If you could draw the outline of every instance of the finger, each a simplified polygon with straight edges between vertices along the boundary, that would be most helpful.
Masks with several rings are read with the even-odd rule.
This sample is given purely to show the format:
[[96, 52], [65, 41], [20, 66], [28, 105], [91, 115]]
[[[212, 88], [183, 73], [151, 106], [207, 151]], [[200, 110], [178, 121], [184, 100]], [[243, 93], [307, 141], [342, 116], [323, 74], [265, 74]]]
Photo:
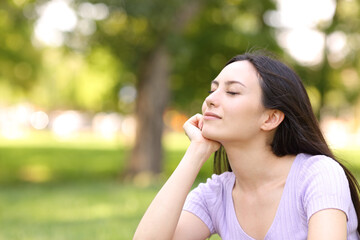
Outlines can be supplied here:
[[203, 127], [203, 119], [202, 117], [199, 121], [199, 127], [201, 131]]
[[199, 123], [202, 118], [202, 115], [200, 114], [196, 114], [190, 118], [187, 122], [196, 127], [199, 128]]
[[202, 123], [201, 124], [203, 117], [201, 114], [196, 114], [195, 116], [195, 120], [194, 124], [197, 128], [201, 129], [201, 125]]

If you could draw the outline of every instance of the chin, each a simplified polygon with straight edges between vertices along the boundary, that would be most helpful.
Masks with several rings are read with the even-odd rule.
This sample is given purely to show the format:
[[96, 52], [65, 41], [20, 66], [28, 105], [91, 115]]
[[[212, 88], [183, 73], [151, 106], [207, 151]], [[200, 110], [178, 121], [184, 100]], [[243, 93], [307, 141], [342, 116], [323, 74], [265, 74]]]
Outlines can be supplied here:
[[205, 128], [203, 128], [202, 131], [202, 136], [210, 140], [219, 141], [219, 135], [215, 133], [215, 132]]

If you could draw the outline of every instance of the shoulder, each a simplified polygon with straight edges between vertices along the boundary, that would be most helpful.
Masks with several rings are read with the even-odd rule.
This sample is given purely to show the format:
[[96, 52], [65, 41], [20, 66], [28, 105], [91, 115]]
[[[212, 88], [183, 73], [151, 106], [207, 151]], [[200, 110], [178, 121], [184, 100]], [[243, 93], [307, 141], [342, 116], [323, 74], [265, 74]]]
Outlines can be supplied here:
[[231, 172], [226, 172], [219, 175], [213, 174], [212, 177], [207, 180], [206, 183], [201, 183], [189, 193], [185, 202], [183, 209], [192, 213], [199, 217], [208, 227], [212, 233], [216, 232], [215, 227], [217, 223], [223, 214], [225, 210], [224, 209], [230, 195], [228, 194], [232, 187], [235, 180], [235, 175]]
[[338, 162], [331, 158], [323, 155], [313, 155], [301, 154], [299, 161], [299, 169], [297, 181], [300, 182], [301, 190], [316, 189], [325, 190], [324, 187], [328, 192], [329, 190], [336, 191], [341, 191], [348, 188], [348, 181], [343, 168]]
[[208, 178], [206, 184], [211, 185], [217, 186], [221, 186], [225, 184], [225, 185], [234, 180], [235, 176], [233, 172], [225, 172], [219, 175], [215, 174], [214, 174], [210, 177], [212, 178]]
[[336, 176], [342, 177], [346, 177], [343, 169], [339, 163], [333, 159], [327, 156], [323, 155], [314, 155], [302, 154], [298, 157], [300, 157], [299, 162], [300, 167], [299, 168], [299, 173], [301, 181], [303, 180], [321, 175], [325, 177]]
[[351, 198], [348, 180], [343, 169], [340, 164], [333, 159], [329, 157], [321, 155], [314, 155], [314, 156], [303, 154], [299, 160], [299, 173], [297, 180], [299, 188], [298, 188], [304, 208], [308, 218], [309, 219], [312, 214], [320, 210], [328, 208], [340, 209], [348, 215], [350, 204], [351, 206]]
[[217, 194], [224, 191], [226, 188], [230, 187], [231, 183], [233, 183], [235, 179], [235, 175], [231, 172], [225, 172], [219, 175], [213, 174], [210, 179], [209, 177], [206, 182], [207, 183], [200, 183], [198, 187], [195, 189], [198, 189], [206, 193], [210, 193]]
[[232, 188], [233, 184], [235, 181], [235, 175], [231, 172], [226, 172], [219, 175], [213, 174], [212, 177], [207, 180], [206, 183], [200, 183], [197, 187], [192, 190], [188, 196], [187, 200], [190, 201], [201, 202], [209, 208], [211, 208], [216, 205], [220, 205], [224, 202], [226, 202], [227, 194]]

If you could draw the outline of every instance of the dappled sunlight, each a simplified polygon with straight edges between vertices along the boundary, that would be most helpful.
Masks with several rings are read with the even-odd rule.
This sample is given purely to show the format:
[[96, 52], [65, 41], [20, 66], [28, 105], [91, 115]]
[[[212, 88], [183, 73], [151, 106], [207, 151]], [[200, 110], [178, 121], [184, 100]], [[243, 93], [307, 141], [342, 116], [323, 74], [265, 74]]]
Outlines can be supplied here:
[[49, 122], [49, 118], [47, 114], [45, 112], [41, 111], [37, 111], [37, 112], [32, 113], [30, 119], [30, 123], [33, 128], [39, 130], [45, 129], [48, 126]]
[[321, 122], [321, 127], [324, 133], [325, 137], [329, 144], [331, 148], [336, 149], [351, 148], [355, 148], [360, 146], [360, 128], [354, 129], [354, 124], [352, 121], [348, 121], [343, 119], [331, 118], [326, 118]]
[[52, 0], [38, 7], [37, 6], [37, 11], [40, 16], [35, 25], [35, 35], [38, 40], [42, 43], [52, 46], [60, 46], [64, 43], [65, 39], [62, 33], [68, 31], [74, 30], [78, 21], [75, 11], [70, 7], [66, 1], [62, 0]]
[[131, 116], [124, 116], [118, 113], [114, 112], [105, 113], [101, 112], [92, 115], [86, 112], [71, 110], [61, 111], [57, 110], [48, 112], [42, 111], [27, 103], [6, 107], [0, 107], [0, 138], [11, 140], [27, 140], [31, 139], [40, 133], [48, 131], [58, 140], [65, 141], [82, 140], [84, 135], [92, 139], [98, 139], [98, 141], [116, 142], [125, 138], [129, 139], [128, 143], [133, 142], [135, 131], [135, 119]]
[[[30, 104], [26, 103], [12, 106], [13, 107], [0, 108], [0, 140], [3, 139], [0, 143], [5, 144], [4, 140], [21, 141], [27, 145], [32, 144], [50, 143], [51, 135], [55, 141], [73, 143], [87, 143], [101, 144], [105, 146], [119, 146], [130, 147], [134, 144], [136, 129], [136, 121], [134, 116], [130, 115], [124, 115], [114, 112], [101, 112], [94, 114], [71, 110], [46, 112], [41, 110]], [[331, 146], [338, 148], [360, 146], [360, 127], [356, 119], [356, 115], [350, 122], [349, 117], [340, 116], [339, 118], [323, 118], [320, 124], [323, 132]], [[176, 110], [170, 109], [165, 112], [163, 119], [166, 126], [163, 143], [165, 148], [171, 150], [184, 150], [188, 146], [189, 141], [184, 133], [182, 126], [188, 118], [188, 116]], [[345, 99], [341, 92], [337, 91], [329, 91], [326, 96], [327, 105], [337, 109], [344, 109]], [[354, 69], [346, 69], [340, 73], [345, 85], [351, 90], [357, 87], [359, 78]], [[320, 93], [315, 87], [308, 87], [307, 90], [314, 109], [319, 109]]]
[[350, 51], [350, 49], [348, 45], [348, 41], [347, 37], [345, 33], [341, 31], [336, 31], [329, 35], [326, 40], [326, 44], [328, 51], [328, 58], [329, 62], [332, 66], [336, 68], [339, 64], [343, 62], [345, 58]]
[[125, 86], [120, 89], [119, 92], [118, 96], [120, 101], [122, 101], [126, 103], [133, 103], [136, 99], [137, 95], [137, 91], [135, 87], [130, 85], [126, 86]]
[[25, 165], [20, 168], [18, 174], [20, 179], [25, 181], [27, 182], [40, 183], [49, 181], [51, 179], [52, 175], [51, 171], [49, 167], [45, 165], [36, 164], [34, 165]]
[[52, 0], [36, 7], [36, 11], [39, 16], [38, 20], [36, 21], [34, 33], [35, 33], [35, 45], [44, 45], [56, 47], [63, 45], [66, 41], [65, 33], [78, 29], [80, 33], [86, 36], [93, 34], [96, 30], [96, 25], [94, 21], [105, 19], [109, 14], [109, 9], [105, 4], [101, 3], [94, 4], [87, 2], [79, 4], [78, 11], [77, 13], [70, 5], [71, 1], [61, 0]]
[[[319, 1], [303, 0], [288, 1], [286, 0], [277, 0], [278, 10], [268, 10], [264, 16], [265, 23], [278, 29], [276, 37], [279, 43], [290, 55], [303, 65], [316, 65], [322, 63], [325, 45], [325, 35], [317, 29], [330, 25], [336, 10], [336, 2], [333, 0], [317, 0]], [[327, 42], [329, 49], [335, 49], [339, 44], [335, 40]]]
[[68, 138], [74, 136], [80, 130], [82, 123], [83, 125], [83, 120], [81, 116], [78, 112], [74, 111], [64, 111], [66, 112], [54, 113], [56, 114], [51, 125], [51, 128], [54, 133], [57, 137], [64, 138]]
[[169, 150], [171, 150], [180, 151], [178, 150], [184, 151], [186, 150], [190, 143], [190, 141], [184, 132], [169, 132], [165, 134], [163, 139], [164, 139], [163, 143], [165, 148]]
[[37, 220], [40, 221], [44, 220], [45, 221], [73, 222], [74, 221], [84, 221], [99, 220], [108, 218], [112, 218], [119, 215], [118, 206], [114, 205], [107, 204], [99, 202], [98, 204], [92, 205], [86, 202], [82, 202], [81, 204], [75, 202], [73, 203], [68, 203], [61, 207], [57, 208], [52, 208], [51, 215], [47, 212], [43, 211], [43, 215], [37, 214]]
[[115, 138], [118, 136], [123, 118], [120, 114], [116, 113], [112, 113], [108, 114], [104, 113], [99, 113], [94, 116], [94, 117], [92, 121], [92, 127], [93, 131], [101, 137], [105, 139], [110, 140]]
[[126, 116], [123, 120], [121, 124], [121, 128], [120, 128], [126, 139], [127, 140], [123, 143], [127, 146], [132, 146], [134, 141], [135, 141], [136, 127], [136, 120], [134, 116], [130, 115], [131, 116]]
[[286, 30], [282, 31], [277, 35], [279, 43], [298, 61], [305, 65], [315, 65], [321, 63], [323, 60], [323, 55], [325, 43], [325, 35], [319, 31], [311, 29], [305, 28], [300, 28], [302, 29]]
[[28, 136], [28, 120], [31, 116], [33, 109], [31, 105], [27, 104], [19, 104], [12, 107], [6, 108], [0, 108], [0, 135], [8, 139], [16, 139], [23, 138]]

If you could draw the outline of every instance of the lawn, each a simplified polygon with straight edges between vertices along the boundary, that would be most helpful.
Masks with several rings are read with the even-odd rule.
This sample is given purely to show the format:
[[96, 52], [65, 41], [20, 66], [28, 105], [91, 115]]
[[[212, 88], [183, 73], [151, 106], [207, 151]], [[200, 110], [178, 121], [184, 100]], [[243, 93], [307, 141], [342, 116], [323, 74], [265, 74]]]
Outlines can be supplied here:
[[154, 187], [149, 187], [140, 189], [136, 187], [104, 180], [103, 181], [45, 184], [18, 184], [14, 186], [10, 186], [2, 187], [0, 194], [0, 224], [1, 228], [0, 235], [0, 240], [49, 240], [63, 240], [68, 239], [81, 240], [96, 239], [100, 240], [123, 239], [131, 239], [136, 226], [144, 211], [158, 189]]
[[[89, 137], [80, 138], [64, 141], [56, 140], [46, 133], [37, 133], [29, 140], [21, 140], [12, 141], [0, 139], [0, 240], [40, 240], [44, 239], [61, 240], [102, 239], [106, 240], [117, 239], [131, 239], [138, 223], [147, 207], [161, 186], [162, 182], [169, 176], [181, 158], [189, 142], [183, 134], [171, 134], [166, 136], [165, 167], [164, 174], [159, 183], [141, 182], [137, 184], [124, 183], [120, 181], [118, 177], [120, 170], [124, 168], [126, 158], [130, 152], [123, 139], [109, 142]], [[209, 162], [201, 172], [197, 181], [204, 181], [211, 173], [211, 163]]]
[[[162, 180], [158, 183], [143, 182], [139, 184], [132, 184], [119, 181], [118, 176], [120, 170], [124, 168], [129, 149], [126, 145], [124, 139], [109, 142], [90, 137], [78, 138], [72, 140], [62, 141], [56, 140], [46, 133], [37, 134], [30, 140], [16, 141], [0, 140], [0, 240], [40, 240], [44, 239], [61, 240], [102, 239], [106, 240], [117, 239], [131, 239], [137, 225], [141, 217], [163, 182], [171, 173], [181, 158], [189, 142], [183, 134], [172, 134], [166, 135], [165, 168]], [[335, 152], [346, 161], [358, 178], [360, 174], [360, 151], [355, 149], [344, 149]], [[211, 161], [209, 161], [199, 175], [197, 182], [205, 180], [211, 173]], [[210, 239], [219, 239], [217, 236]]]

